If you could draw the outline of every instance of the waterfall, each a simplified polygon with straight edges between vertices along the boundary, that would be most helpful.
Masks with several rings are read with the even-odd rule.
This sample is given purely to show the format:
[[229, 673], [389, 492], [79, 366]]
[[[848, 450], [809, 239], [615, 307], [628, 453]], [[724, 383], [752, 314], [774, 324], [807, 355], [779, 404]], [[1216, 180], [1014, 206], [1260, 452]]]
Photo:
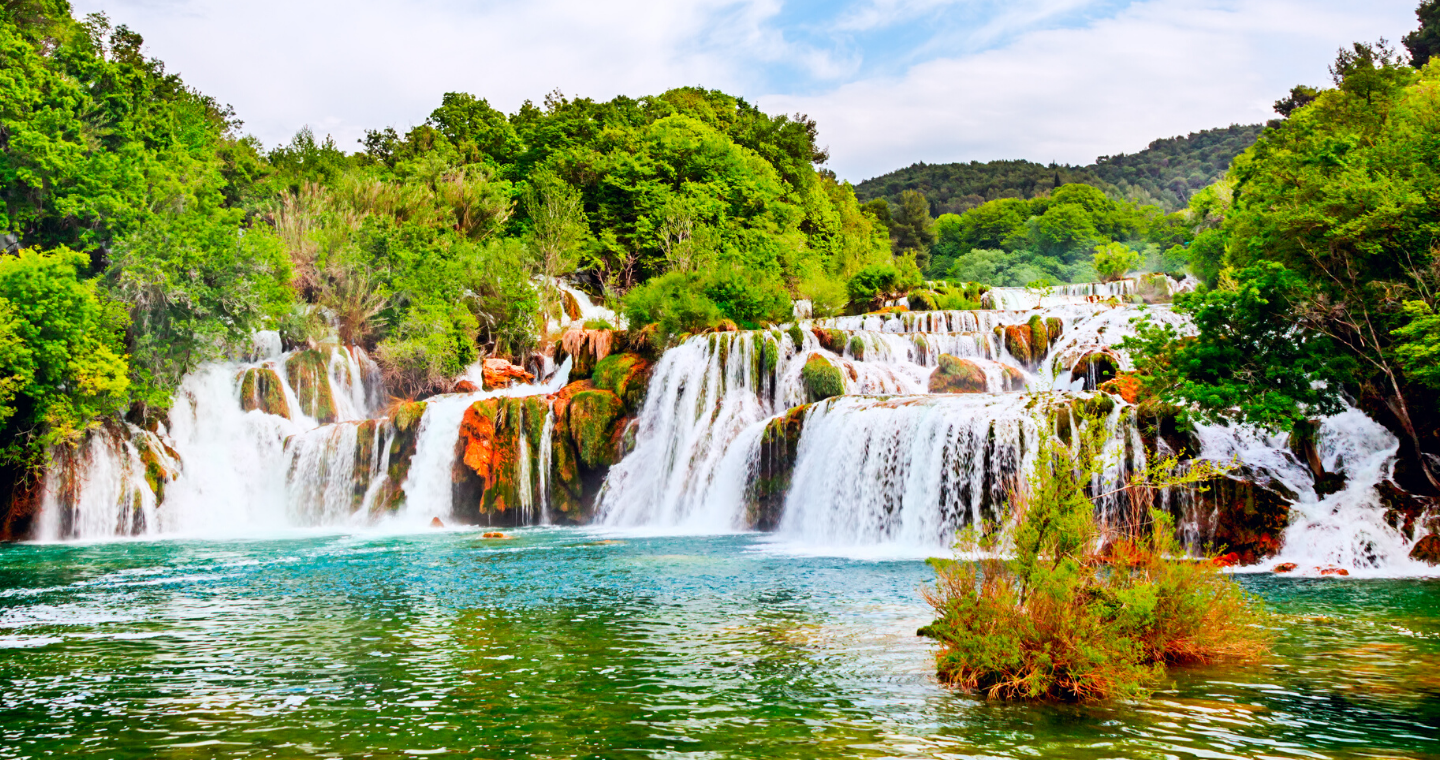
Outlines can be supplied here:
[[90, 430], [75, 450], [61, 449], [54, 452], [57, 462], [47, 471], [42, 490], [40, 520], [36, 536], [42, 540], [80, 539], [115, 536], [136, 536], [154, 532], [159, 524], [157, 487], [162, 490], [178, 471], [180, 465], [170, 454], [159, 435], [127, 423]]

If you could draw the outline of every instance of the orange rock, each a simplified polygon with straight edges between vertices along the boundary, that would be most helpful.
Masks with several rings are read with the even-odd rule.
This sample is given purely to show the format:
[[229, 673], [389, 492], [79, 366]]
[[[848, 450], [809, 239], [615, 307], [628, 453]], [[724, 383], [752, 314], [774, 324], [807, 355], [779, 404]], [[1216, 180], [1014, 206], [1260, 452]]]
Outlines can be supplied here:
[[1328, 576], [1332, 575], [1339, 576], [1348, 576], [1349, 574], [1348, 569], [1337, 567], [1332, 566], [1323, 568], [1319, 571], [1322, 576]]
[[1277, 565], [1273, 568], [1273, 572], [1278, 573], [1288, 573], [1294, 571], [1298, 566], [1294, 563], [1282, 563]]
[[487, 539], [506, 539], [510, 537], [501, 532], [486, 532], [482, 534], [482, 538]]
[[1138, 403], [1138, 398], [1141, 387], [1139, 380], [1132, 374], [1126, 373], [1120, 373], [1114, 378], [1103, 383], [1098, 387], [1101, 391], [1118, 395], [1128, 403], [1133, 405]]
[[1215, 557], [1212, 561], [1216, 566], [1223, 567], [1231, 567], [1237, 565], [1240, 559], [1239, 554], [1235, 552]]
[[479, 391], [480, 389], [476, 387], [474, 383], [468, 380], [461, 380], [456, 383], [452, 389], [452, 393], [474, 393]]
[[430, 527], [435, 528], [441, 528], [445, 527], [443, 521], [438, 517], [433, 517], [430, 523]]
[[483, 382], [486, 389], [495, 389], [508, 387], [517, 379], [529, 382], [535, 378], [532, 374], [504, 359], [486, 359], [482, 365]]
[[460, 432], [460, 441], [463, 448], [463, 462], [483, 480], [486, 488], [492, 487], [504, 453], [496, 450], [495, 443], [494, 417], [496, 409], [494, 401], [486, 399], [475, 403], [467, 409], [462, 420]]

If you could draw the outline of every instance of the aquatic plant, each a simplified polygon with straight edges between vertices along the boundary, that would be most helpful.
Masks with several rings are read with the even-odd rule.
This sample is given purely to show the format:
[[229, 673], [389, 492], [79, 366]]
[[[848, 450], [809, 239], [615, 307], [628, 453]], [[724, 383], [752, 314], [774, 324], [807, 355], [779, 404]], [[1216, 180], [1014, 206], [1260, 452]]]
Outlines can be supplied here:
[[[1137, 473], [1117, 491], [1098, 495], [1092, 485], [1105, 470], [1105, 427], [1097, 416], [1082, 414], [1069, 444], [1052, 435], [1041, 441], [1029, 479], [1012, 492], [1009, 530], [966, 531], [956, 547], [979, 559], [932, 559], [937, 582], [923, 593], [939, 617], [919, 632], [941, 644], [935, 659], [941, 681], [995, 698], [1080, 701], [1146, 696], [1161, 683], [1165, 665], [1253, 657], [1268, 648], [1263, 613], [1211, 558], [1187, 558], [1176, 541], [1173, 521], [1167, 513], [1147, 508], [1156, 489], [1201, 483], [1223, 473], [1227, 467], [1198, 460], [1182, 470], [1176, 457], [1163, 457]], [[1099, 525], [1096, 520], [1096, 499], [1123, 492], [1139, 517], [1124, 525]]]

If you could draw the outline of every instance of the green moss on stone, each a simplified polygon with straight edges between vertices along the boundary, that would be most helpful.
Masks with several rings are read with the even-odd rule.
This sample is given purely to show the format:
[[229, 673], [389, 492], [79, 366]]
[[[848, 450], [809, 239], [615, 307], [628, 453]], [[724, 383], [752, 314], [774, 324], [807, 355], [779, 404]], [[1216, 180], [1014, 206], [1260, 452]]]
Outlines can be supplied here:
[[843, 376], [839, 368], [817, 353], [812, 353], [802, 369], [801, 375], [807, 398], [812, 403], [844, 394], [845, 390]]
[[985, 371], [973, 361], [942, 353], [938, 359], [938, 366], [930, 378], [928, 389], [930, 393], [982, 393], [988, 390]]
[[286, 363], [287, 378], [296, 397], [302, 413], [322, 424], [330, 423], [336, 420], [335, 404], [328, 373], [328, 356], [317, 350], [305, 350], [292, 355]]
[[269, 414], [290, 418], [290, 410], [286, 400], [282, 383], [277, 373], [269, 367], [252, 367], [243, 371], [240, 380], [241, 389], [240, 394], [241, 408], [246, 411], [256, 410]]

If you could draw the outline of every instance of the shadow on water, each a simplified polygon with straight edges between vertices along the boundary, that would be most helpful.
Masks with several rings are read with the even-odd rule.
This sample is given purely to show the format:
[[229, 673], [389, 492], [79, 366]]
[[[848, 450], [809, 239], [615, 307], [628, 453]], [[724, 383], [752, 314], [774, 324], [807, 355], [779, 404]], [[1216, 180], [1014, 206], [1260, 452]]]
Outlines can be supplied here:
[[145, 542], [68, 546], [0, 546], [0, 758], [56, 756], [150, 757], [635, 757], [658, 758], [965, 757], [1390, 757], [1440, 756], [1440, 584], [1435, 581], [1300, 579], [1242, 575], [1242, 581], [1283, 616], [1275, 653], [1259, 664], [1174, 670], [1172, 686], [1144, 703], [1090, 706], [994, 704], [940, 688], [931, 676], [928, 645], [913, 634], [927, 615], [915, 589], [930, 576], [924, 564], [783, 556], [756, 550], [755, 536], [600, 539], [575, 529], [531, 529], [503, 541], [457, 531], [398, 537], [335, 536], [240, 542]]

